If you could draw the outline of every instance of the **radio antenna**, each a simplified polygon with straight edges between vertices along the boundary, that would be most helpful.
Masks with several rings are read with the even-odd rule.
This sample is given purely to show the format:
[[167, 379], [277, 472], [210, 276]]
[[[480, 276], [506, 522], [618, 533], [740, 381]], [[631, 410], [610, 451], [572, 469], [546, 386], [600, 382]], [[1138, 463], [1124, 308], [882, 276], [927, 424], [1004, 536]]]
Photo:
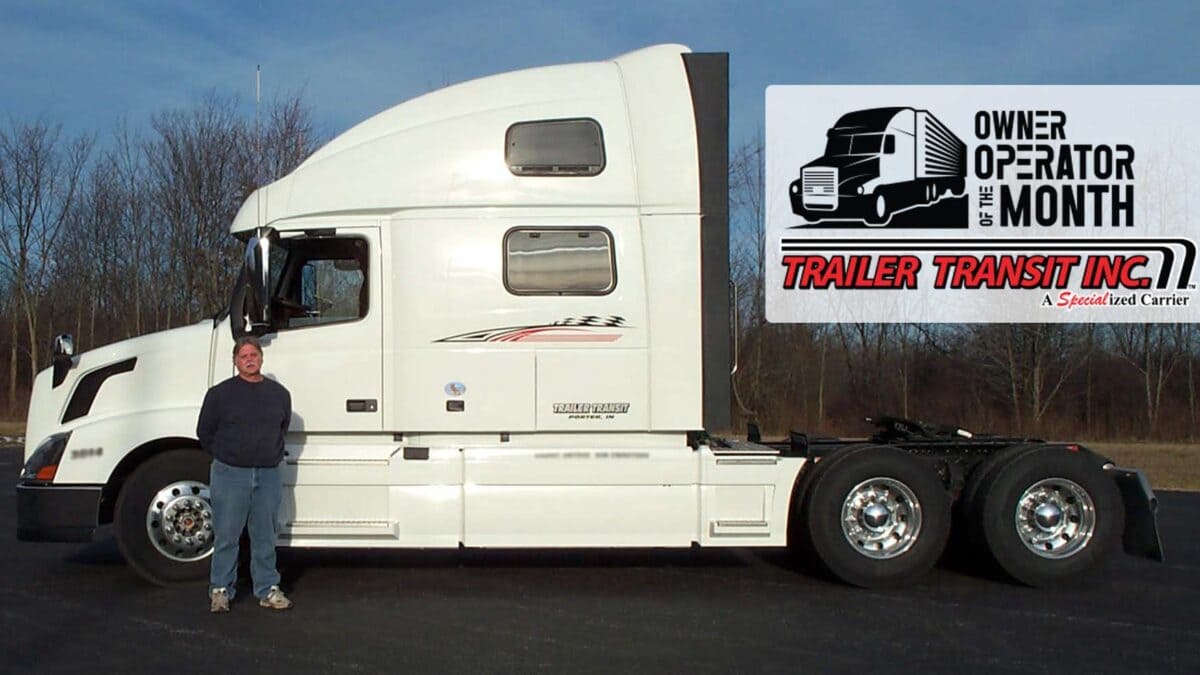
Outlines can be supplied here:
[[[261, 65], [256, 63], [255, 102], [255, 155], [254, 188], [256, 192], [262, 185], [263, 163], [261, 137], [260, 116], [261, 86]], [[258, 226], [261, 227], [263, 223], [264, 209], [263, 201], [264, 195], [258, 194], [256, 209], [258, 216]]]

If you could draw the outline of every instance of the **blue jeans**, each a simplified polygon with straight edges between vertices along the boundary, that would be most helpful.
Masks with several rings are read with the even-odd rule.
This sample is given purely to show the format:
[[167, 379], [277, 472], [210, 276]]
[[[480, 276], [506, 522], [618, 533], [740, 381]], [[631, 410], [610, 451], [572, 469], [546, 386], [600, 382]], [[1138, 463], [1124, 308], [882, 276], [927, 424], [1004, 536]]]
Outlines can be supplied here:
[[279, 584], [280, 576], [276, 568], [277, 515], [282, 499], [282, 485], [279, 467], [255, 468], [234, 467], [214, 459], [211, 466], [210, 479], [210, 495], [215, 531], [215, 539], [210, 571], [210, 589], [225, 588], [232, 600], [237, 573], [239, 541], [243, 528], [248, 528], [251, 547], [251, 572], [254, 596], [264, 598], [272, 586]]

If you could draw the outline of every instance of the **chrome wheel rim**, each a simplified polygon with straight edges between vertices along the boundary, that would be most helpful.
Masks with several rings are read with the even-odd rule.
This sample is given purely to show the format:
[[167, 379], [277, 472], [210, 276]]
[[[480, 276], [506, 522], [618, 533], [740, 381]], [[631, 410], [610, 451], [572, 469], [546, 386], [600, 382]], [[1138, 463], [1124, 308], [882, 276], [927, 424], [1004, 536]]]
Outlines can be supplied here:
[[880, 560], [894, 558], [907, 552], [917, 542], [922, 522], [921, 505], [914, 492], [904, 483], [889, 477], [874, 477], [859, 483], [850, 490], [843, 503], [841, 514], [841, 526], [846, 539], [858, 553], [870, 558]]
[[157, 551], [166, 558], [179, 562], [192, 562], [206, 558], [212, 553], [214, 533], [209, 487], [205, 484], [195, 481], [177, 481], [163, 488], [150, 501], [146, 518], [146, 526], [149, 539]]
[[1065, 478], [1055, 477], [1041, 480], [1026, 489], [1018, 500], [1015, 515], [1016, 530], [1026, 548], [1038, 556], [1048, 559], [1065, 559], [1077, 554], [1087, 546], [1095, 532], [1096, 524], [1096, 512], [1094, 503], [1088, 492], [1078, 484]]

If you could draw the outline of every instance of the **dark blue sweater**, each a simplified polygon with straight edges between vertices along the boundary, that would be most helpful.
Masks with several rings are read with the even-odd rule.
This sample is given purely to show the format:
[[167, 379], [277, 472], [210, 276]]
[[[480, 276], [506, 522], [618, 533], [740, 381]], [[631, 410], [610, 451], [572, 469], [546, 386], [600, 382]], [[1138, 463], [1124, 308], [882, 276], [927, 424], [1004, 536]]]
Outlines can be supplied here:
[[291, 401], [289, 391], [278, 383], [265, 377], [261, 382], [250, 382], [238, 376], [234, 376], [210, 388], [205, 397], [197, 425], [197, 434], [202, 448], [222, 463], [239, 467], [272, 467], [278, 465], [283, 456], [284, 438], [291, 417]]

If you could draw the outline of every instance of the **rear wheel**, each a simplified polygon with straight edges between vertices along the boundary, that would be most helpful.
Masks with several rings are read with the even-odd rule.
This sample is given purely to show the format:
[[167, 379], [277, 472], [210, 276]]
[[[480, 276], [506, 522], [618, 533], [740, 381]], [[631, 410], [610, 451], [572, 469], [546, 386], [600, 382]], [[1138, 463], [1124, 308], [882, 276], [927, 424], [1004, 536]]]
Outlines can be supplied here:
[[954, 553], [968, 556], [962, 560], [971, 564], [990, 560], [987, 545], [977, 524], [982, 522], [981, 505], [978, 495], [980, 488], [989, 478], [996, 468], [1029, 451], [1044, 447], [1041, 442], [1011, 446], [993, 453], [974, 466], [970, 472], [954, 507], [954, 523], [951, 536], [951, 546]]
[[1120, 537], [1124, 526], [1123, 504], [1116, 486], [1097, 464], [1095, 458], [1088, 453], [1052, 446], [1026, 451], [993, 469], [982, 483], [976, 496], [978, 505], [972, 514], [974, 521], [970, 523], [992, 559], [1003, 571], [1016, 580], [1031, 586], [1045, 586], [1085, 574], [1104, 561]]
[[154, 583], [160, 584], [201, 579], [208, 575], [213, 542], [213, 526], [208, 484], [210, 457], [196, 450], [173, 450], [154, 457], [137, 469], [126, 482], [117, 500], [114, 519], [118, 545], [124, 557], [139, 575]]
[[937, 561], [945, 547], [950, 528], [950, 501], [936, 473], [922, 461], [893, 448], [874, 446], [860, 449], [842, 458], [829, 458], [826, 470], [815, 476], [805, 496], [802, 514], [812, 551], [833, 575], [851, 584], [866, 587], [885, 587], [908, 583], [927, 573]]

